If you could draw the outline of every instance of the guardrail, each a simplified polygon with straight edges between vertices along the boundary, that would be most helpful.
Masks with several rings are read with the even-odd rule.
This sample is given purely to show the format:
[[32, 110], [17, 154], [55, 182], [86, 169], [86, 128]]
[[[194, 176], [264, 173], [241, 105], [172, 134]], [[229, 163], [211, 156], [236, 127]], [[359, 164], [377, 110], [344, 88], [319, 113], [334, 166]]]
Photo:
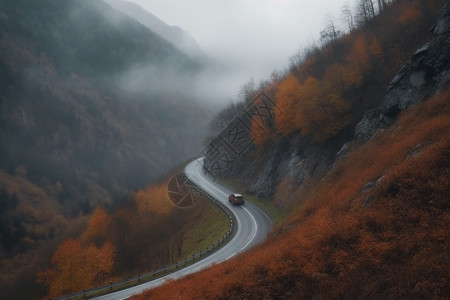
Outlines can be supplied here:
[[110, 284], [95, 288], [89, 289], [76, 293], [60, 297], [54, 299], [63, 300], [68, 300], [87, 299], [122, 290], [130, 287], [139, 285], [157, 279], [193, 264], [210, 255], [218, 250], [230, 240], [236, 231], [236, 224], [234, 215], [228, 207], [220, 201], [214, 198], [213, 196], [193, 182], [186, 176], [184, 172], [180, 172], [180, 175], [184, 178], [191, 188], [195, 189], [209, 199], [216, 205], [225, 212], [229, 219], [229, 229], [225, 235], [216, 242], [210, 245], [205, 249], [199, 251], [191, 256], [179, 261], [174, 264], [166, 266], [162, 268], [125, 280], [118, 282], [111, 282]]

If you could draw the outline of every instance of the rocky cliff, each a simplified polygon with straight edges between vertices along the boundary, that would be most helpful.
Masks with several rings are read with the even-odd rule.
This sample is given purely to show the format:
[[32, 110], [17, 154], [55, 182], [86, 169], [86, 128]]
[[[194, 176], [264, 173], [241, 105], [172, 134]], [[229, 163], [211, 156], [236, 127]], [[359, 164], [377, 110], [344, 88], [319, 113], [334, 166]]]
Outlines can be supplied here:
[[273, 140], [262, 149], [257, 149], [251, 142], [251, 125], [248, 121], [258, 113], [268, 124], [277, 113], [275, 101], [263, 93], [259, 95], [245, 108], [243, 113], [237, 116], [219, 136], [211, 142], [203, 153], [205, 157], [205, 167], [209, 173], [218, 178], [233, 177], [238, 180], [245, 191], [266, 199], [271, 199], [276, 193], [277, 188], [284, 179], [295, 186], [292, 191], [303, 186], [311, 178], [320, 178], [332, 167], [335, 162], [345, 156], [352, 143], [360, 143], [368, 139], [381, 129], [392, 124], [401, 112], [418, 103], [427, 99], [448, 85], [450, 77], [450, 36], [449, 32], [450, 22], [450, 6], [448, 2], [441, 10], [438, 21], [431, 29], [435, 37], [414, 53], [407, 64], [401, 67], [390, 84], [381, 105], [377, 108], [366, 112], [360, 122], [353, 128], [348, 128], [332, 139], [322, 143], [313, 143], [312, 139], [299, 134], [288, 137], [279, 137]]
[[450, 76], [450, 3], [447, 3], [441, 10], [439, 20], [431, 29], [436, 36], [436, 38], [426, 44], [415, 52], [408, 63], [402, 66], [390, 84], [386, 95], [381, 106], [374, 110], [367, 112], [364, 117], [357, 125], [355, 129], [355, 138], [358, 140], [367, 140], [379, 130], [392, 124], [401, 111], [405, 110], [439, 92], [445, 86], [449, 84]]

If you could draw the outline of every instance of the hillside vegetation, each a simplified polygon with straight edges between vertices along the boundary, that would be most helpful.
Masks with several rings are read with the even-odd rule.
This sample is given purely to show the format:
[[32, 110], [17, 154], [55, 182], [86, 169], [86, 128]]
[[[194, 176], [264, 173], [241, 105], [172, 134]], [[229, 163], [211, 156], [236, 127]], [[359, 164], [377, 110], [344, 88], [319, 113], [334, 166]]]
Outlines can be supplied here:
[[[430, 28], [436, 21], [439, 9], [445, 1], [432, 1], [424, 0], [404, 1], [400, 0], [389, 3], [379, 13], [367, 19], [362, 16], [361, 8], [351, 13], [358, 22], [348, 30], [324, 40], [321, 46], [312, 46], [302, 50], [292, 58], [290, 67], [283, 72], [274, 72], [271, 78], [256, 86], [249, 86], [244, 89], [245, 110], [238, 110], [228, 121], [230, 131], [235, 127], [234, 119], [245, 123], [244, 130], [239, 131], [239, 139], [249, 144], [246, 150], [236, 155], [224, 142], [224, 133], [218, 132], [205, 153], [205, 166], [211, 174], [220, 178], [233, 177], [238, 179], [248, 192], [275, 203], [286, 212], [297, 206], [300, 198], [297, 194], [312, 180], [320, 179], [331, 168], [339, 151], [354, 138], [356, 126], [367, 112], [378, 107], [382, 102], [391, 81], [400, 67], [406, 63], [415, 51], [433, 38]], [[398, 112], [394, 109], [388, 119], [395, 119]], [[355, 4], [370, 2], [374, 1], [355, 1]], [[425, 96], [428, 92], [425, 87], [421, 93]]]
[[392, 128], [386, 130], [368, 142], [352, 149], [347, 158], [336, 166], [322, 181], [314, 185], [302, 194], [303, 202], [284, 224], [272, 233], [265, 243], [231, 261], [152, 290], [133, 299], [309, 299], [446, 299], [449, 293], [448, 274], [450, 248], [448, 226], [450, 222], [449, 201], [450, 187], [450, 91], [447, 90], [402, 115]]
[[127, 200], [132, 194], [150, 183], [158, 181], [200, 150], [206, 132], [204, 122], [212, 108], [200, 103], [189, 88], [189, 79], [200, 71], [203, 66], [138, 22], [116, 11], [101, 0], [44, 0], [40, 1], [2, 0], [0, 4], [0, 255], [0, 293], [8, 299], [28, 299], [33, 295], [45, 295], [46, 290], [36, 283], [35, 272], [47, 268], [58, 243], [80, 234], [93, 211], [98, 207], [109, 209]]
[[[227, 262], [149, 291], [132, 299], [447, 299], [450, 292], [448, 283], [449, 257], [450, 134], [449, 39], [450, 4], [441, 9], [439, 25], [433, 27], [434, 37], [428, 30], [436, 22], [439, 10], [446, 1], [398, 1], [386, 3], [377, 15], [360, 14], [363, 22], [342, 37], [329, 35], [322, 47], [309, 50], [283, 74], [276, 74], [257, 89], [247, 88], [245, 110], [227, 125], [226, 130], [238, 124], [251, 125], [252, 129], [246, 133], [253, 143], [238, 155], [232, 153], [223, 131], [211, 142], [210, 149], [205, 152], [208, 171], [217, 177], [233, 177], [250, 191], [263, 196], [291, 214], [272, 232], [263, 244]], [[261, 108], [274, 112], [261, 121]], [[368, 130], [364, 137], [353, 136], [364, 128]], [[367, 6], [359, 6], [359, 12], [367, 12]], [[226, 169], [220, 164], [224, 160], [229, 164]], [[357, 1], [362, 5], [374, 1]]]
[[94, 211], [82, 233], [77, 237], [70, 238], [61, 242], [52, 256], [51, 264], [47, 269], [37, 273], [37, 281], [48, 288], [47, 295], [53, 298], [127, 279], [159, 269], [191, 256], [217, 240], [225, 234], [229, 227], [226, 215], [217, 207], [211, 204], [207, 198], [202, 199], [192, 208], [183, 210], [175, 207], [169, 199], [167, 185], [150, 186], [135, 193], [130, 200], [110, 212], [99, 207]]

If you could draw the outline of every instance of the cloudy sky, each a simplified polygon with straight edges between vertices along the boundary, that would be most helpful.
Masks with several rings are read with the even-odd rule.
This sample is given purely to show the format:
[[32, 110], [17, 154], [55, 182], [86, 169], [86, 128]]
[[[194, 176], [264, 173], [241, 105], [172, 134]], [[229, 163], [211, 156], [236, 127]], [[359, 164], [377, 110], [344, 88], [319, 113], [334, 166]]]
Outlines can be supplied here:
[[178, 26], [190, 33], [207, 53], [237, 68], [241, 68], [242, 80], [247, 77], [243, 83], [252, 78], [257, 82], [262, 79], [267, 79], [273, 70], [282, 70], [288, 66], [289, 58], [293, 55], [303, 46], [319, 40], [319, 32], [324, 27], [326, 16], [331, 16], [340, 20], [342, 5], [347, 2], [352, 4], [354, 0], [127, 0], [138, 4], [168, 24]]

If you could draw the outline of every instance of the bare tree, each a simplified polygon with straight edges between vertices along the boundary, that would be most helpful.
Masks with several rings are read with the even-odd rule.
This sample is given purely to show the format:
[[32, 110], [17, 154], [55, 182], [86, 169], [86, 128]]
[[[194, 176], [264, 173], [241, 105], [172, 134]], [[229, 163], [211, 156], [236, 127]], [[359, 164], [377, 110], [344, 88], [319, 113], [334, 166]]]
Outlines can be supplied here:
[[371, 20], [375, 17], [375, 13], [374, 4], [372, 0], [359, 0], [358, 4], [357, 2], [358, 8], [358, 20], [360, 24], [368, 23]]
[[320, 33], [320, 40], [324, 43], [326, 43], [334, 41], [338, 39], [341, 34], [341, 33], [338, 29], [334, 20], [334, 18], [329, 15], [326, 18], [326, 23], [325, 27]]
[[248, 82], [241, 87], [238, 94], [239, 99], [245, 101], [243, 102], [249, 103], [256, 95], [258, 91], [256, 88], [256, 85], [252, 77]]
[[342, 17], [345, 24], [347, 25], [349, 32], [352, 32], [355, 28], [355, 26], [353, 14], [349, 4], [347, 2], [343, 5], [342, 10]]
[[388, 3], [392, 3], [395, 1], [391, 0], [377, 0], [378, 6], [378, 13], [380, 13], [385, 10], [388, 4]]
[[385, 6], [385, 2], [382, 0], [378, 0], [378, 11], [381, 12], [384, 10]]

